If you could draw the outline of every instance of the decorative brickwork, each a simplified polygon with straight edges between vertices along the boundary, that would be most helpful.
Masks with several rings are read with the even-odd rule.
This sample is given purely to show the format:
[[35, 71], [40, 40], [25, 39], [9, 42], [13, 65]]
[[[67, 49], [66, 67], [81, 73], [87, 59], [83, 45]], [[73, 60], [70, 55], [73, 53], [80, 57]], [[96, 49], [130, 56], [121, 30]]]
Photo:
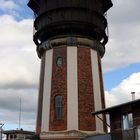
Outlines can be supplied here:
[[90, 48], [78, 48], [78, 95], [79, 113], [79, 128], [80, 130], [91, 131], [95, 131], [96, 129], [95, 123], [95, 119], [92, 115], [91, 117], [91, 112], [94, 111], [94, 106], [93, 89], [92, 72], [91, 65], [91, 61]]
[[[67, 48], [55, 48], [53, 52], [53, 60], [52, 77], [52, 81], [51, 98], [50, 115], [50, 119], [49, 130], [52, 131], [59, 131], [66, 130], [67, 128]], [[62, 96], [62, 119], [58, 120], [56, 119], [54, 107], [54, 97], [56, 96], [58, 95]], [[58, 57], [61, 57], [63, 59], [62, 66], [57, 66], [57, 61]]]

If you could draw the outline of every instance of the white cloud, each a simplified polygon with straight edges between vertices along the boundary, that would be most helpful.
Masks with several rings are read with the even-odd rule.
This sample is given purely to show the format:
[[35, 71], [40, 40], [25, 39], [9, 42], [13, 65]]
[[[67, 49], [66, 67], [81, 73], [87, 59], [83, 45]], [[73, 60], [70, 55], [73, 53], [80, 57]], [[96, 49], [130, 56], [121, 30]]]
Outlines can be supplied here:
[[140, 9], [139, 10], [140, 1], [138, 0], [133, 1], [131, 0], [124, 1], [120, 0], [113, 0], [113, 2], [114, 6], [109, 10], [108, 15], [108, 22], [110, 34], [109, 41], [107, 45], [106, 46], [106, 53], [103, 59], [103, 65], [104, 71], [109, 71], [121, 68], [129, 65], [133, 63], [140, 63], [140, 58], [139, 56], [140, 48], [139, 46], [140, 42], [139, 38], [140, 34]]
[[133, 100], [132, 99], [131, 92], [135, 92], [135, 98], [138, 99], [140, 98], [140, 72], [138, 73], [134, 73], [127, 78], [125, 79], [118, 85], [109, 91], [106, 91], [105, 94], [106, 100], [106, 104], [107, 106], [111, 106], [119, 104]]
[[18, 125], [19, 103], [19, 99], [21, 96], [22, 102], [22, 125], [27, 126], [30, 128], [34, 128], [35, 122], [37, 103], [38, 88], [39, 72], [40, 67], [39, 64], [39, 60], [36, 53], [36, 47], [34, 44], [32, 40], [32, 27], [33, 21], [30, 19], [25, 19], [20, 21], [16, 21], [13, 16], [7, 15], [2, 15], [4, 16], [0, 16], [0, 30], [1, 34], [0, 41], [0, 62], [1, 66], [0, 71], [0, 114], [1, 122], [5, 122], [5, 128], [7, 124], [17, 124], [16, 128]]
[[[18, 128], [19, 120], [19, 115], [20, 101], [20, 97], [21, 99], [21, 123], [22, 127], [24, 124], [24, 128], [28, 129], [29, 130], [34, 130], [35, 126], [36, 115], [37, 103], [37, 96], [38, 90], [36, 89], [22, 89], [18, 90], [12, 89], [3, 89], [1, 90], [0, 91], [0, 114], [1, 122], [4, 123], [5, 123], [5, 127], [10, 124], [14, 124], [12, 129], [15, 129]], [[15, 128], [14, 127], [15, 125]], [[31, 128], [33, 129], [30, 129]]]
[[3, 15], [5, 16], [0, 17], [0, 27], [1, 25], [0, 31], [2, 35], [0, 39], [0, 50], [1, 48], [0, 55], [1, 57], [0, 62], [1, 66], [2, 66], [0, 70], [0, 87], [4, 87], [17, 84], [18, 85], [22, 84], [29, 85], [37, 86], [38, 82], [39, 68], [39, 60], [37, 57], [35, 50], [35, 46], [32, 40], [32, 20], [23, 20], [18, 22], [12, 17], [7, 15]]
[[14, 1], [10, 0], [0, 0], [0, 10], [6, 11], [7, 10], [14, 10], [20, 8], [18, 6]]

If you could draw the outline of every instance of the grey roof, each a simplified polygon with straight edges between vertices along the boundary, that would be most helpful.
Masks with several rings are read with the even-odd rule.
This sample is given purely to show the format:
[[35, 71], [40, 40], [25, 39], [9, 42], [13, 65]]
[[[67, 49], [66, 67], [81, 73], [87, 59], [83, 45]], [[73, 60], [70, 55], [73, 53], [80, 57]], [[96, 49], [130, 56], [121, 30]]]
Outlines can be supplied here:
[[81, 139], [83, 140], [111, 140], [111, 138], [110, 134], [106, 134], [104, 135], [92, 136]]
[[36, 133], [32, 131], [16, 130], [7, 130], [2, 132], [4, 133], [2, 134], [7, 134], [5, 135], [10, 134], [25, 134], [34, 135]]

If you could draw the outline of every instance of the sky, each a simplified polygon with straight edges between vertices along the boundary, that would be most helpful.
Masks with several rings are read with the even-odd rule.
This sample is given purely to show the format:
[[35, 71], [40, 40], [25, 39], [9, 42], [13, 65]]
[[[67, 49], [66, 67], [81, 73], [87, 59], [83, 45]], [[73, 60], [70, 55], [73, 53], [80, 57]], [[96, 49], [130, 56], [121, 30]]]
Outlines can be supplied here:
[[[28, 0], [0, 0], [0, 57], [0, 123], [4, 123], [3, 129], [19, 129], [19, 118], [20, 98], [21, 100], [21, 108], [22, 112], [21, 117], [21, 128], [34, 131], [35, 129], [37, 102], [39, 81], [40, 65], [40, 60], [37, 56], [36, 47], [32, 40], [33, 32], [33, 14], [31, 10], [27, 7]], [[109, 41], [106, 47], [106, 52], [102, 60], [102, 64], [104, 83], [105, 94], [106, 104], [107, 107], [119, 104], [126, 102], [131, 101], [131, 92], [136, 92], [136, 99], [140, 99], [140, 31], [140, 0], [112, 0], [114, 6], [108, 11], [107, 15], [109, 30]]]

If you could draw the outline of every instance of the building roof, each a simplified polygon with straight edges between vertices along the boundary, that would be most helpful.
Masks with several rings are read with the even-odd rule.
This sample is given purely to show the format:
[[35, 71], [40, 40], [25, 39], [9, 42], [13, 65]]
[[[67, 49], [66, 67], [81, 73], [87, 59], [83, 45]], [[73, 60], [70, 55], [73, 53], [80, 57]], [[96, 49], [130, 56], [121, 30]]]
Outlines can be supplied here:
[[105, 134], [103, 135], [91, 136], [81, 139], [84, 140], [111, 140], [111, 135], [109, 134]]
[[3, 131], [3, 134], [7, 134], [5, 135], [12, 134], [25, 134], [34, 135], [36, 133], [32, 131], [27, 131], [20, 129], [22, 130], [9, 130]]
[[140, 99], [139, 99], [125, 103], [114, 106], [107, 108], [94, 112], [91, 113], [92, 115], [105, 114], [109, 113], [115, 110], [128, 106], [133, 106], [139, 104], [140, 104]]
[[[40, 6], [39, 2], [41, 1], [39, 0], [29, 0], [28, 5], [36, 14], [38, 14], [38, 10]], [[104, 12], [105, 12], [110, 8], [113, 6], [112, 1], [110, 0], [102, 0], [102, 1], [104, 5]]]

